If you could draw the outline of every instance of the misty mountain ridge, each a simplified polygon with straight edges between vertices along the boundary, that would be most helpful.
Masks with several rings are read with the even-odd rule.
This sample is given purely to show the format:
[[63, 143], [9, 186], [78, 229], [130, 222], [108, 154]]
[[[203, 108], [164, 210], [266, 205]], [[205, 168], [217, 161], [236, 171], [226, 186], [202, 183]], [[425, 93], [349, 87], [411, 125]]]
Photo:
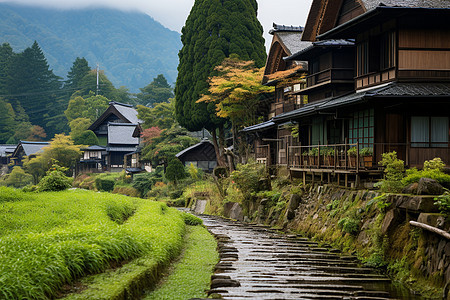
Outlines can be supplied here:
[[180, 34], [165, 27], [143, 12], [119, 10], [99, 7], [91, 8], [64, 10], [0, 3], [0, 43], [8, 42], [13, 48], [15, 52], [19, 52], [30, 46], [36, 40], [43, 51], [54, 74], [65, 78], [76, 57], [85, 57], [88, 61], [91, 68], [95, 68], [97, 63], [116, 87], [125, 86], [132, 92], [136, 92], [148, 84], [159, 74], [164, 74], [169, 83], [173, 83], [177, 77], [178, 52], [181, 48]]

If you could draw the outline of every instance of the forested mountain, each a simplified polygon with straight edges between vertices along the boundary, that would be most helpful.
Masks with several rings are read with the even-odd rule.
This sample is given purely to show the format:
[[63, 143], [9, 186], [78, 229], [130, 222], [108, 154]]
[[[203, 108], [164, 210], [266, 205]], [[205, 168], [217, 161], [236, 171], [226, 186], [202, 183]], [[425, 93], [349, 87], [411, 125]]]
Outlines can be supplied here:
[[125, 86], [134, 92], [145, 86], [159, 74], [164, 74], [170, 84], [176, 80], [178, 58], [177, 53], [181, 47], [180, 34], [164, 27], [146, 14], [138, 12], [126, 12], [105, 8], [97, 8], [77, 10], [62, 10], [32, 7], [0, 3], [0, 44], [8, 42], [15, 52], [22, 51], [37, 41], [55, 75], [65, 77], [76, 57], [85, 57], [93, 68], [97, 62], [101, 68], [116, 87]]

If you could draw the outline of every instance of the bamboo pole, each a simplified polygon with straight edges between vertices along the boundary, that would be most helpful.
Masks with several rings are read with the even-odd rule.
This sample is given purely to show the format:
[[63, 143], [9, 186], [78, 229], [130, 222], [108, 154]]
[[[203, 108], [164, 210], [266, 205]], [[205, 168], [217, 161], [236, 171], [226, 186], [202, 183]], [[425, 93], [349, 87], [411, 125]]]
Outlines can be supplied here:
[[410, 221], [410, 225], [424, 229], [435, 233], [442, 236], [447, 239], [450, 240], [450, 233], [432, 226], [423, 223], [412, 221]]

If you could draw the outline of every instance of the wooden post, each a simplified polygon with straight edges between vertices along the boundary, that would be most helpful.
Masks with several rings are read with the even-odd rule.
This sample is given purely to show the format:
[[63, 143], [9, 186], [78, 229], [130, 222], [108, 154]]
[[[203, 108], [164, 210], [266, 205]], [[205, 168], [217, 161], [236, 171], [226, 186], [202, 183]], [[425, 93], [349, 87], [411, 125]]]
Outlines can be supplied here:
[[302, 172], [303, 176], [303, 185], [306, 186], [306, 171], [304, 171]]
[[331, 182], [331, 174], [330, 173], [326, 174], [328, 175], [327, 178], [328, 176], [327, 180], [328, 178], [328, 184], [332, 183]]
[[340, 183], [340, 175], [341, 174], [337, 173], [337, 184], [339, 187]]
[[319, 173], [321, 174], [321, 183], [323, 183], [323, 177], [324, 173], [323, 172]]
[[359, 171], [359, 165], [360, 161], [359, 152], [359, 141], [357, 141], [356, 146], [357, 153], [356, 154], [356, 172], [358, 175]]
[[346, 172], [345, 177], [345, 187], [348, 187], [348, 175]]
[[317, 146], [318, 152], [317, 157], [318, 155], [317, 164], [317, 168], [320, 168], [320, 145]]
[[345, 169], [347, 169], [348, 165], [348, 159], [347, 155], [348, 157], [347, 152], [348, 138], [345, 138], [344, 152], [345, 162]]
[[355, 184], [355, 188], [358, 188], [360, 184], [360, 177], [358, 173], [356, 175]]

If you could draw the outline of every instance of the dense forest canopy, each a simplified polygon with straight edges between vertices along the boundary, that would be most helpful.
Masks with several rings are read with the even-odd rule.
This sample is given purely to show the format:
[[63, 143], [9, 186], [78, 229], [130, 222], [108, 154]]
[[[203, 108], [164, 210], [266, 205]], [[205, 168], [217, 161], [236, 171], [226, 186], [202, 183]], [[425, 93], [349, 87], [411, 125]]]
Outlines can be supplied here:
[[[111, 101], [133, 104], [154, 104], [168, 101], [173, 96], [172, 88], [168, 83], [164, 75], [160, 74], [156, 77], [136, 95], [132, 94], [124, 87], [116, 89], [102, 70], [93, 69], [85, 58], [76, 57], [68, 73], [66, 81], [55, 75], [38, 43], [36, 41], [22, 52], [15, 53], [10, 45], [6, 43], [0, 45], [0, 112], [2, 116], [0, 120], [0, 143], [14, 144], [21, 140], [37, 141], [50, 139], [56, 134], [69, 132], [76, 143], [95, 144], [95, 139], [90, 132], [86, 132], [87, 128], [105, 111]], [[99, 80], [97, 86], [97, 75]]]

